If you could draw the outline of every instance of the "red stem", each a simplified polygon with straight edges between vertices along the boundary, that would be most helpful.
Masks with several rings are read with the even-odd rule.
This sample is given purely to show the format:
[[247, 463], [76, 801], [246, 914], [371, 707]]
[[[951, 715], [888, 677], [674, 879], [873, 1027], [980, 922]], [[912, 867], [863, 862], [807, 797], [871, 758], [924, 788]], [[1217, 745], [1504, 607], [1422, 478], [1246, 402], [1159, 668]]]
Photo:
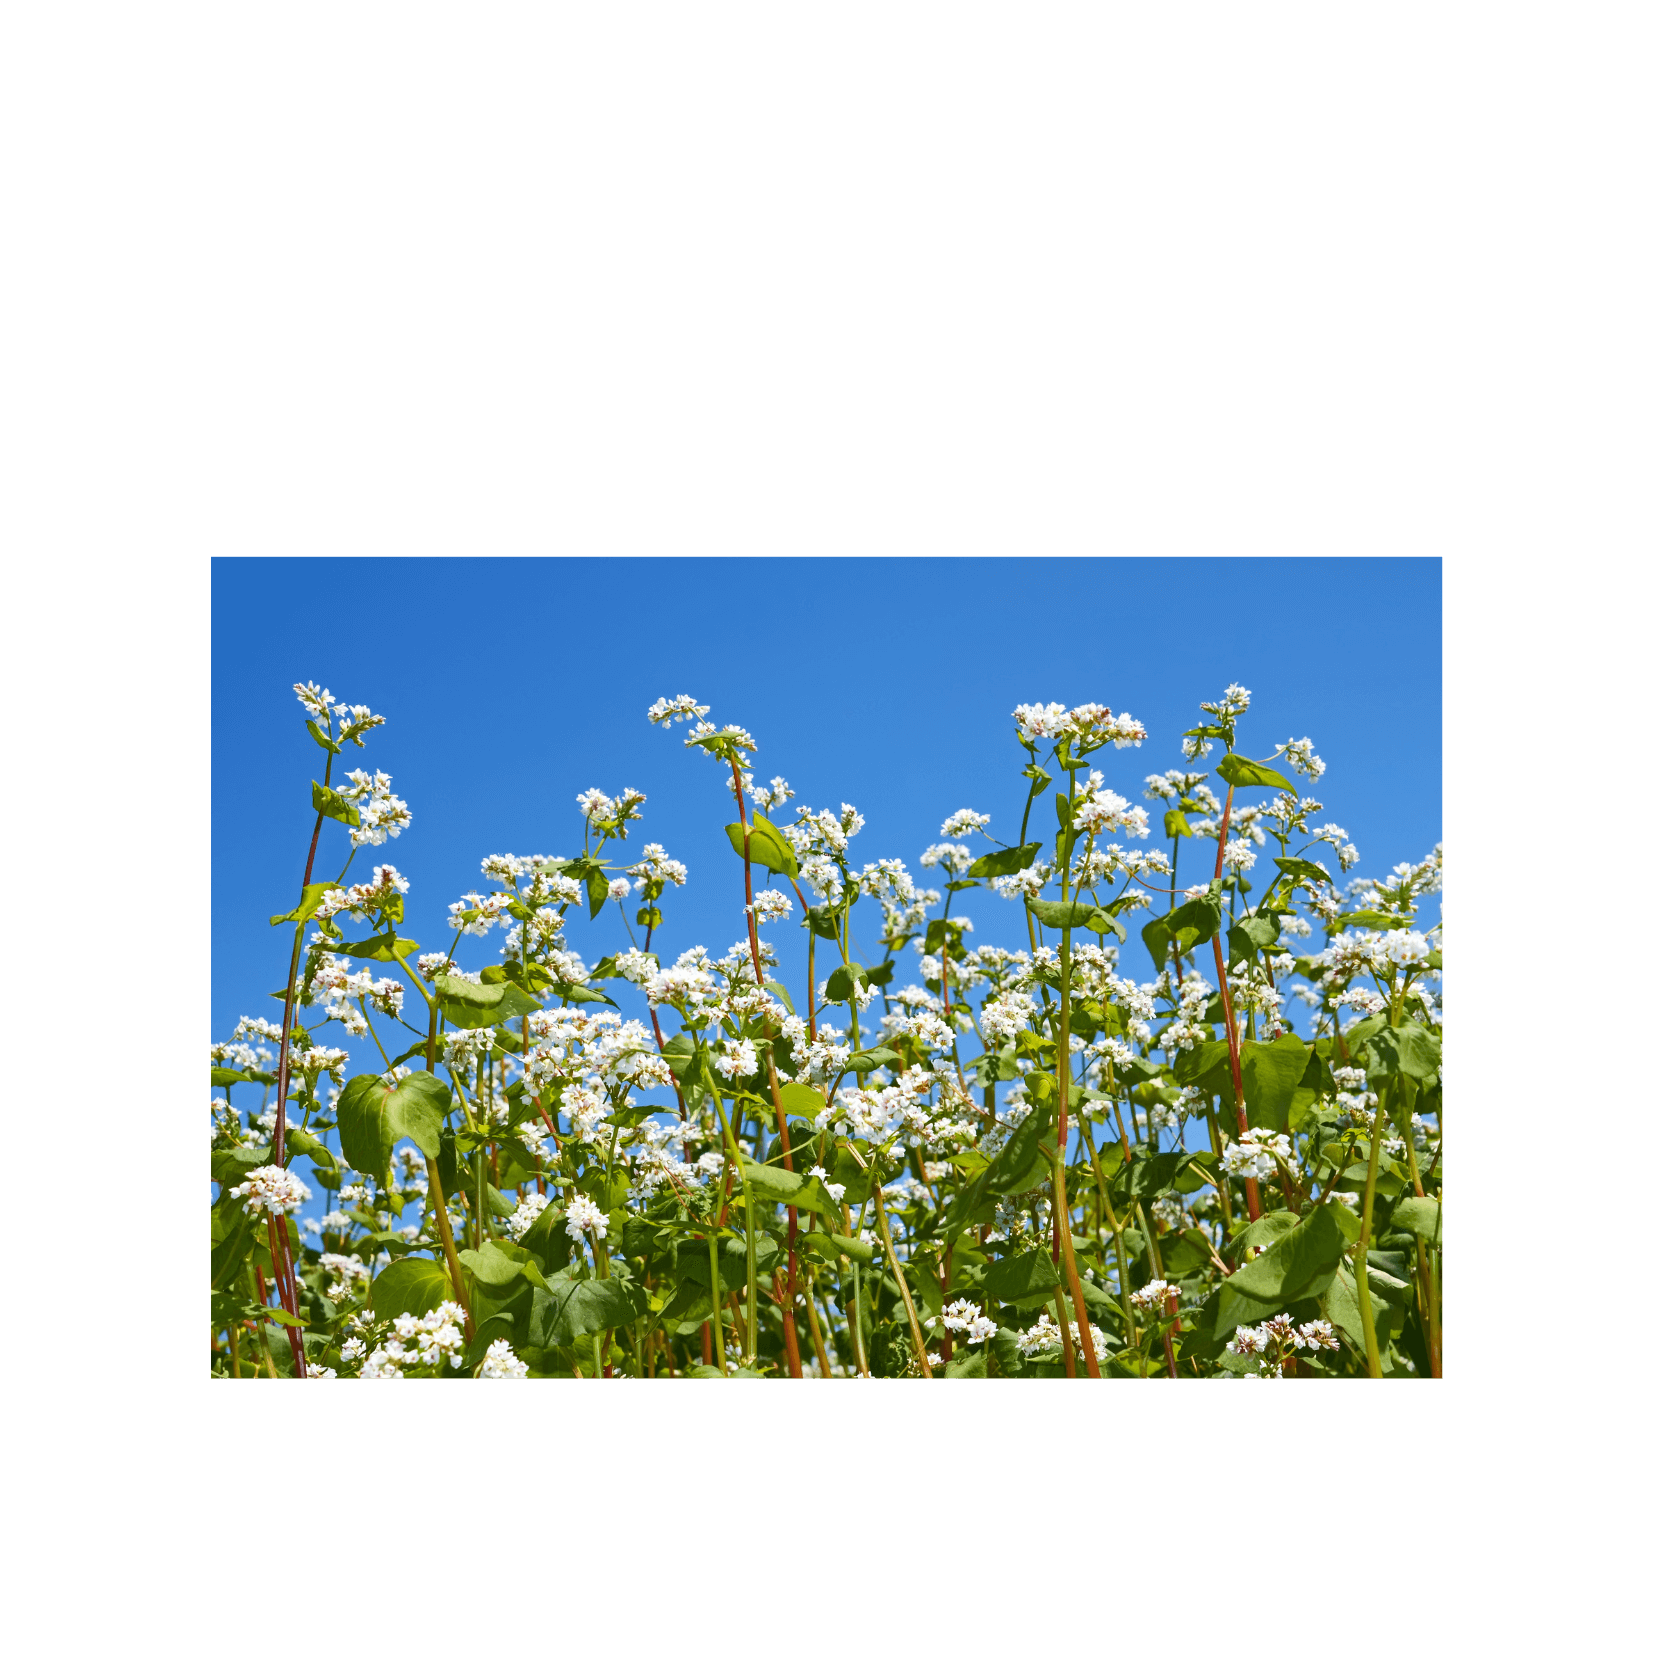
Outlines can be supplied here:
[[[651, 1003], [650, 1016], [658, 1051], [664, 1053], [665, 1043], [655, 1007]], [[680, 1121], [687, 1121], [686, 1106], [675, 1071], [672, 1075], [672, 1084], [676, 1096]], [[648, 953], [651, 949], [653, 924], [646, 929], [644, 953]]]

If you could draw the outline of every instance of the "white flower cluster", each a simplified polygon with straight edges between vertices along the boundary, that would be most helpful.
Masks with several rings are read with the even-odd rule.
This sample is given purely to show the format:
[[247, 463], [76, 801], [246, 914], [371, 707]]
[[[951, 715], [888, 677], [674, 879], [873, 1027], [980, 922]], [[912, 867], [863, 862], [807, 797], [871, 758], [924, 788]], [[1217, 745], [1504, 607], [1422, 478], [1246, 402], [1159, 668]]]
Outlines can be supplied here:
[[657, 843], [645, 844], [639, 861], [627, 870], [634, 876], [662, 886], [669, 884], [680, 887], [687, 882], [687, 868], [683, 863], [667, 856], [663, 846]]
[[985, 1315], [978, 1306], [965, 1299], [958, 1299], [944, 1306], [942, 1317], [944, 1325], [952, 1331], [965, 1333], [968, 1344], [980, 1344], [994, 1335], [998, 1329], [997, 1323]]
[[[1017, 1350], [1025, 1356], [1036, 1356], [1046, 1354], [1059, 1349], [1062, 1344], [1062, 1333], [1059, 1324], [1051, 1320], [1048, 1314], [1042, 1312], [1037, 1323], [1032, 1327], [1016, 1335]], [[1071, 1320], [1068, 1327], [1070, 1343], [1077, 1348], [1081, 1341], [1078, 1323]]]
[[1073, 819], [1076, 831], [1093, 836], [1103, 831], [1122, 832], [1128, 837], [1146, 837], [1149, 831], [1147, 812], [1141, 805], [1135, 805], [1111, 790], [1099, 787], [1089, 792], [1077, 805]]
[[1012, 713], [1020, 737], [1028, 742], [1072, 736], [1079, 736], [1088, 748], [1109, 742], [1126, 747], [1139, 746], [1147, 734], [1144, 726], [1128, 714], [1112, 714], [1109, 707], [1087, 702], [1070, 710], [1061, 703], [1020, 704]]
[[233, 1198], [244, 1199], [248, 1211], [257, 1213], [289, 1214], [295, 1211], [311, 1198], [312, 1191], [290, 1170], [268, 1165], [255, 1168], [247, 1176], [246, 1180], [228, 1191]]
[[665, 697], [659, 698], [648, 710], [647, 716], [651, 723], [666, 726], [680, 718], [685, 721], [704, 718], [710, 710], [708, 706], [697, 703], [692, 696], [681, 694], [669, 699]]
[[387, 837], [396, 838], [405, 827], [411, 826], [411, 813], [407, 805], [390, 790], [391, 776], [380, 770], [371, 775], [363, 769], [348, 774], [349, 787], [339, 789], [341, 796], [357, 806], [360, 825], [350, 830], [350, 839], [353, 847], [384, 845]]
[[1291, 1138], [1284, 1134], [1272, 1132], [1265, 1128], [1252, 1128], [1242, 1134], [1238, 1142], [1232, 1142], [1225, 1147], [1222, 1159], [1223, 1170], [1229, 1175], [1250, 1179], [1266, 1179], [1275, 1175], [1277, 1168], [1276, 1157], [1289, 1158], [1292, 1151]]
[[391, 896], [407, 893], [410, 883], [389, 864], [375, 867], [369, 880], [346, 888], [335, 888], [324, 892], [316, 914], [319, 920], [330, 920], [347, 914], [358, 923], [372, 910], [382, 907]]
[[1313, 742], [1308, 737], [1287, 741], [1280, 754], [1296, 772], [1317, 780], [1325, 774], [1327, 766], [1323, 760], [1313, 754]]
[[1340, 1348], [1334, 1327], [1326, 1320], [1316, 1320], [1295, 1326], [1289, 1314], [1282, 1313], [1257, 1326], [1238, 1328], [1226, 1347], [1230, 1354], [1257, 1357], [1262, 1371], [1245, 1376], [1282, 1377], [1282, 1365], [1287, 1356], [1299, 1349], [1336, 1350]]
[[745, 911], [754, 915], [760, 925], [773, 921], [787, 919], [792, 911], [792, 902], [783, 891], [767, 888], [756, 893], [753, 902]]
[[792, 1058], [800, 1082], [813, 1085], [832, 1081], [842, 1071], [849, 1056], [849, 1049], [840, 1043], [844, 1038], [843, 1031], [818, 1019], [815, 1039], [811, 1038], [809, 1026], [803, 1018], [788, 1015], [782, 1022], [781, 1035], [789, 1041]]
[[1158, 1316], [1165, 1317], [1176, 1313], [1180, 1292], [1179, 1288], [1163, 1279], [1151, 1279], [1144, 1287], [1130, 1294], [1131, 1302], [1139, 1308], [1152, 1309]]
[[594, 1241], [607, 1235], [609, 1224], [608, 1218], [590, 1198], [582, 1194], [576, 1194], [568, 1201], [565, 1211], [567, 1232], [571, 1240], [578, 1241], [589, 1237]]
[[1050, 881], [1052, 870], [1049, 864], [1036, 860], [1027, 868], [1015, 873], [996, 877], [990, 881], [991, 887], [1002, 897], [1009, 900], [1018, 900], [1030, 897], [1037, 898], [1046, 884]]
[[367, 1021], [353, 1001], [364, 1000], [383, 1015], [400, 1017], [405, 989], [403, 983], [388, 977], [376, 979], [366, 967], [353, 974], [344, 962], [335, 958], [317, 970], [311, 982], [312, 992], [325, 995], [327, 1019], [339, 1021], [353, 1035], [362, 1035], [368, 1031]]
[[547, 1196], [536, 1191], [531, 1191], [519, 1201], [507, 1220], [508, 1227], [513, 1241], [521, 1241], [550, 1203]]
[[757, 1049], [750, 1039], [740, 1039], [730, 1043], [724, 1052], [714, 1059], [714, 1067], [728, 1079], [755, 1075], [757, 1071]]
[[517, 1358], [509, 1341], [501, 1339], [491, 1343], [475, 1375], [478, 1379], [526, 1379], [528, 1375], [527, 1364]]
[[459, 1305], [451, 1300], [444, 1300], [422, 1318], [407, 1314], [395, 1317], [388, 1340], [368, 1355], [358, 1376], [364, 1379], [401, 1379], [407, 1369], [437, 1369], [445, 1361], [455, 1370], [464, 1364], [464, 1315]]
[[954, 812], [942, 823], [939, 832], [946, 838], [963, 839], [973, 831], [985, 829], [990, 823], [991, 815], [966, 808]]
[[325, 1294], [330, 1301], [339, 1302], [351, 1295], [352, 1288], [359, 1283], [366, 1285], [371, 1276], [368, 1266], [359, 1258], [352, 1255], [325, 1252], [320, 1255], [320, 1267], [331, 1278]]

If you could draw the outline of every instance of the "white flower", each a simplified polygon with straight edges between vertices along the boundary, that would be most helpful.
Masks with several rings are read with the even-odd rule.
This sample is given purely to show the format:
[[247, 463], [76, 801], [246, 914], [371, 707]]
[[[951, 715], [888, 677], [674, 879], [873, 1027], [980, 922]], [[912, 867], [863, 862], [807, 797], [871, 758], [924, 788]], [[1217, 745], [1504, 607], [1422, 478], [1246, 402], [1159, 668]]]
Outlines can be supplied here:
[[793, 904], [783, 891], [772, 889], [756, 892], [753, 903], [745, 910], [756, 916], [757, 922], [761, 925], [772, 920], [784, 920], [790, 916]]
[[1162, 1279], [1152, 1279], [1143, 1288], [1131, 1294], [1131, 1302], [1139, 1307], [1151, 1308], [1163, 1316], [1175, 1313], [1180, 1289]]
[[951, 1330], [965, 1333], [970, 1344], [980, 1343], [993, 1336], [998, 1330], [997, 1323], [986, 1316], [976, 1305], [965, 1299], [960, 1299], [944, 1306], [943, 1317], [944, 1325]]
[[1073, 731], [1074, 725], [1066, 707], [1062, 703], [1020, 705], [1014, 709], [1012, 716], [1022, 737], [1030, 742], [1048, 738], [1054, 739]]
[[295, 1211], [311, 1198], [312, 1191], [291, 1171], [274, 1166], [261, 1166], [251, 1171], [244, 1182], [229, 1191], [233, 1198], [244, 1198], [249, 1212], [285, 1214]]
[[1336, 1350], [1340, 1348], [1333, 1325], [1324, 1320], [1315, 1320], [1303, 1324], [1295, 1330], [1294, 1340], [1300, 1347], [1329, 1349]]
[[754, 1075], [757, 1071], [757, 1050], [750, 1039], [741, 1039], [732, 1043], [727, 1051], [716, 1058], [714, 1065], [726, 1078]]
[[569, 1201], [566, 1208], [566, 1229], [571, 1239], [576, 1240], [589, 1236], [594, 1239], [606, 1236], [610, 1221], [591, 1199], [582, 1194], [575, 1194]]
[[677, 719], [704, 718], [710, 707], [696, 703], [692, 696], [681, 694], [670, 699], [663, 697], [657, 700], [648, 710], [649, 722], [661, 725], [669, 725]]
[[491, 1343], [475, 1376], [481, 1379], [526, 1379], [528, 1372], [527, 1364], [516, 1357], [509, 1341], [501, 1339]]
[[939, 832], [946, 838], [964, 838], [975, 830], [985, 829], [990, 824], [991, 816], [968, 808], [963, 808], [954, 812], [941, 825]]
[[1282, 751], [1282, 756], [1293, 769], [1314, 779], [1318, 779], [1327, 771], [1325, 762], [1313, 754], [1313, 743], [1308, 737], [1288, 741]]
[[810, 1174], [821, 1180], [828, 1194], [835, 1202], [842, 1201], [846, 1192], [846, 1185], [829, 1182], [827, 1170], [819, 1164], [812, 1168]]
[[325, 725], [330, 715], [329, 709], [336, 702], [331, 693], [312, 682], [294, 684], [293, 688], [303, 708], [312, 719]]
[[513, 1240], [521, 1240], [550, 1203], [545, 1195], [537, 1192], [530, 1192], [520, 1200], [508, 1219], [508, 1225]]
[[1421, 964], [1432, 949], [1427, 937], [1415, 931], [1391, 932], [1384, 939], [1383, 949], [1391, 963], [1402, 968], [1408, 968]]

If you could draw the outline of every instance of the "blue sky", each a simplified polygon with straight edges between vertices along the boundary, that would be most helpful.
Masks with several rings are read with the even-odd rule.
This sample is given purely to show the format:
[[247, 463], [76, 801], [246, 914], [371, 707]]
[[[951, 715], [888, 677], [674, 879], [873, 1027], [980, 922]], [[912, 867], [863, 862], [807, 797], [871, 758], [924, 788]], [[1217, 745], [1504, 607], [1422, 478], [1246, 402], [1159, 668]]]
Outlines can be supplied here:
[[[290, 686], [309, 679], [389, 719], [344, 766], [386, 770], [414, 815], [409, 831], [358, 858], [352, 877], [388, 860], [411, 881], [404, 935], [446, 949], [446, 904], [484, 883], [478, 865], [488, 852], [578, 854], [577, 791], [637, 787], [649, 800], [623, 851], [656, 840], [690, 868], [687, 887], [668, 893], [655, 949], [668, 959], [697, 941], [720, 953], [742, 935], [741, 865], [721, 830], [735, 812], [720, 769], [644, 716], [655, 697], [687, 691], [757, 737], [756, 775], [782, 774], [809, 805], [856, 804], [868, 823], [853, 845], [861, 861], [899, 855], [925, 884], [942, 881], [917, 863], [945, 816], [964, 805], [991, 812], [993, 833], [1014, 843], [1026, 786], [1009, 712], [1021, 701], [1103, 702], [1147, 724], [1142, 748], [1099, 755], [1107, 785], [1139, 803], [1145, 774], [1181, 766], [1180, 735], [1232, 680], [1253, 691], [1238, 750], [1262, 758], [1284, 739], [1309, 735], [1329, 769], [1310, 789], [1362, 852], [1354, 877], [1418, 859], [1441, 839], [1441, 565], [1439, 559], [282, 559], [213, 561], [213, 1037], [226, 1038], [242, 1011], [275, 1017], [292, 933], [267, 922], [294, 902], [313, 821], [309, 785], [323, 764]], [[982, 888], [958, 898], [980, 941], [1026, 946], [1019, 907]], [[608, 908], [594, 921], [572, 914], [568, 939], [589, 963], [627, 943]], [[766, 926], [790, 985], [803, 985], [802, 944], [796, 923]], [[326, 822], [315, 877], [333, 878], [347, 855], [345, 828]], [[458, 960], [473, 970], [497, 958], [498, 935], [462, 941]], [[1153, 975], [1135, 930], [1121, 965], [1129, 975]], [[1051, 842], [1050, 792], [1037, 801], [1029, 837]], [[877, 906], [868, 899], [858, 937], [876, 959]], [[642, 997], [620, 984], [623, 1010]]]

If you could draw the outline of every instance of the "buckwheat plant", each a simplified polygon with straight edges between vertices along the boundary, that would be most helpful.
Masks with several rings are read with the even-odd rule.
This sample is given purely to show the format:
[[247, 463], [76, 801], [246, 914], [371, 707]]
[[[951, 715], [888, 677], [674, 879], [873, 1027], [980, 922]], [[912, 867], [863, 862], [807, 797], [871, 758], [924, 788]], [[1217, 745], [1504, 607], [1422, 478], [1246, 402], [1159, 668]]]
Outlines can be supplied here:
[[[724, 947], [659, 948], [673, 896], [690, 874], [660, 843], [634, 844], [648, 799], [634, 787], [580, 791], [564, 829], [571, 854], [488, 852], [476, 887], [432, 907], [447, 944], [427, 947], [405, 933], [410, 883], [374, 853], [414, 823], [384, 772], [334, 766], [385, 720], [308, 682], [295, 689], [323, 763], [297, 902], [270, 922], [290, 931], [280, 1022], [246, 1015], [212, 1051], [212, 1372], [232, 1378], [1440, 1377], [1442, 1366], [1441, 930], [1420, 909], [1442, 889], [1442, 852], [1342, 886], [1359, 852], [1292, 776], [1319, 782], [1327, 766], [1302, 736], [1253, 759], [1236, 749], [1251, 695], [1232, 684], [1183, 737], [1184, 770], [1120, 779], [1144, 726], [1102, 704], [1015, 707], [1005, 749], [1027, 787], [1015, 835], [973, 807], [951, 809], [913, 867], [856, 846], [869, 823], [852, 803], [796, 803], [785, 778], [757, 779], [755, 737], [686, 694], [658, 699], [646, 715], [706, 770], [708, 809], [729, 793], [731, 862], [704, 873], [728, 890]], [[972, 945], [973, 916], [1009, 902], [1028, 946]], [[1139, 982], [1119, 968], [1133, 930], [1157, 973]], [[574, 944], [575, 921], [611, 946], [590, 965]], [[791, 930], [803, 970], [786, 981], [775, 939]], [[325, 833], [338, 873], [316, 879]]]

